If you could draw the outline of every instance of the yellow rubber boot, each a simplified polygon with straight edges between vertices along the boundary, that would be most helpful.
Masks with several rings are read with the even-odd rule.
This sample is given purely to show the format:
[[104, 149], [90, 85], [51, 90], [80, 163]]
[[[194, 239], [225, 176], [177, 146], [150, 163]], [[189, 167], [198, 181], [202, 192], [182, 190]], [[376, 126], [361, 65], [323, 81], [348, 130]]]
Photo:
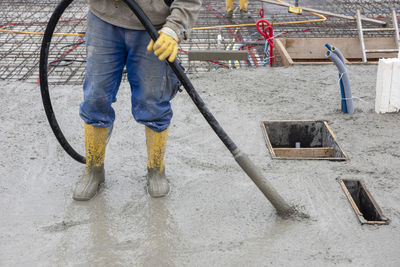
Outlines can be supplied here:
[[85, 143], [86, 161], [86, 166], [85, 171], [82, 178], [76, 185], [73, 196], [73, 200], [80, 200], [82, 201], [89, 200], [95, 196], [98, 190], [100, 184], [104, 183], [105, 179], [104, 163], [107, 135], [110, 129], [101, 127], [96, 127], [85, 123], [84, 126]]
[[234, 0], [226, 0], [226, 11], [228, 12], [233, 10], [234, 2]]
[[226, 0], [226, 11], [225, 18], [231, 19], [233, 15], [233, 12], [234, 0]]
[[246, 12], [248, 11], [248, 0], [239, 0], [239, 6], [240, 10], [242, 10]]
[[160, 197], [166, 196], [170, 191], [170, 187], [167, 179], [165, 173], [165, 164], [164, 157], [168, 135], [169, 128], [161, 132], [154, 131], [148, 127], [145, 127], [146, 142], [147, 148], [148, 157], [147, 166], [148, 173], [147, 174], [147, 189], [150, 196], [155, 198]]
[[240, 13], [240, 17], [243, 18], [251, 18], [251, 16], [248, 12], [248, 0], [239, 0]]

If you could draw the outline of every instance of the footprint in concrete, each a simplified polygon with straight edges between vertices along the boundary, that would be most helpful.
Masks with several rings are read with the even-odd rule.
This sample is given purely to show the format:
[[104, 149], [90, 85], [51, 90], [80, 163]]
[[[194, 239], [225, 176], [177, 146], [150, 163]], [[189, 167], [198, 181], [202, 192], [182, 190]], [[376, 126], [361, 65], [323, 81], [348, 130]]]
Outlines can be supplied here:
[[70, 228], [76, 226], [85, 224], [89, 223], [89, 220], [84, 220], [80, 221], [61, 221], [63, 222], [53, 224], [53, 225], [42, 227], [42, 231], [43, 230], [47, 232], [60, 232], [65, 231]]

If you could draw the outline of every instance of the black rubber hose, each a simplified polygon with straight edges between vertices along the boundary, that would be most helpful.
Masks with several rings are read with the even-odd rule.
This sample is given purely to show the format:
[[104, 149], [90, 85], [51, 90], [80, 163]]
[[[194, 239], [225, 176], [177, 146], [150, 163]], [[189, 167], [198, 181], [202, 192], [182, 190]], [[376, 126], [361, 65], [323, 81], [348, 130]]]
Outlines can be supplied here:
[[[56, 8], [49, 21], [43, 38], [40, 57], [40, 84], [43, 104], [49, 122], [54, 134], [62, 147], [70, 156], [79, 162], [85, 163], [85, 157], [76, 152], [68, 142], [62, 132], [56, 119], [51, 102], [48, 85], [48, 75], [47, 71], [48, 67], [48, 57], [52, 36], [59, 20], [65, 10], [74, 0], [63, 0]], [[168, 62], [169, 66], [171, 67], [193, 101], [214, 131], [229, 150], [233, 154], [237, 147], [230, 137], [226, 133], [215, 118], [208, 109], [205, 103], [201, 98], [177, 61], [172, 63]], [[157, 31], [151, 23], [147, 16], [137, 4], [135, 1], [123, 0], [139, 19], [146, 29], [153, 40], [157, 40], [159, 35]]]
[[[232, 154], [237, 162], [267, 198], [275, 208], [280, 216], [291, 216], [296, 210], [288, 205], [263, 175], [259, 169], [254, 164], [234, 143], [222, 128], [208, 109], [206, 105], [194, 88], [190, 81], [176, 60], [172, 63], [168, 63], [201, 113], [218, 136]], [[85, 163], [85, 158], [78, 154], [69, 144], [62, 133], [60, 128], [57, 122], [52, 108], [48, 89], [47, 72], [47, 61], [52, 34], [59, 19], [64, 11], [73, 0], [63, 0], [57, 7], [50, 20], [43, 39], [40, 61], [40, 82], [44, 107], [49, 121], [55, 135], [60, 143], [67, 153], [80, 162]], [[153, 40], [157, 40], [159, 35], [147, 16], [137, 4], [134, 0], [123, 0], [139, 19]]]
[[74, 1], [72, 0], [62, 0], [57, 6], [50, 19], [45, 31], [42, 43], [40, 55], [39, 75], [41, 92], [42, 100], [48, 121], [55, 136], [60, 144], [67, 153], [74, 159], [81, 163], [85, 164], [86, 162], [85, 157], [76, 152], [68, 142], [65, 137], [60, 128], [55, 116], [50, 97], [49, 89], [48, 84], [48, 58], [51, 41], [55, 28], [60, 18], [64, 12], [67, 7]]

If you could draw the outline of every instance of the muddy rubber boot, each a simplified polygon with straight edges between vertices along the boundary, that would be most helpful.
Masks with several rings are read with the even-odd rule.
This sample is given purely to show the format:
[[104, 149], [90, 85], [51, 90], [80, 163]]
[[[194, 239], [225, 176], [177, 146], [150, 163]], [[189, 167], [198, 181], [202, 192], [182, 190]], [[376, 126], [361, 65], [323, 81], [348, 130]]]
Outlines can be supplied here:
[[225, 14], [225, 18], [230, 19], [233, 17], [233, 10], [229, 11], [228, 10]]
[[104, 165], [99, 167], [85, 168], [85, 171], [83, 177], [76, 185], [73, 196], [73, 199], [79, 201], [85, 201], [89, 200], [94, 197], [97, 193], [99, 187], [105, 180], [105, 176]]
[[147, 190], [150, 196], [154, 198], [164, 197], [168, 194], [170, 190], [170, 186], [165, 174], [165, 164], [164, 157], [169, 128], [168, 128], [162, 132], [157, 132], [145, 126], [146, 141], [148, 157], [147, 166]]
[[240, 18], [251, 18], [250, 12], [249, 14], [248, 11], [244, 10], [240, 10]]
[[82, 178], [76, 185], [73, 195], [73, 200], [84, 201], [89, 200], [94, 197], [97, 193], [100, 184], [104, 183], [105, 179], [104, 163], [107, 135], [110, 130], [106, 128], [91, 126], [93, 125], [84, 124], [85, 138], [86, 164], [85, 171]]
[[147, 178], [147, 190], [150, 196], [154, 198], [165, 197], [163, 196], [169, 195], [168, 194], [170, 190], [170, 186], [165, 174], [165, 168], [161, 173], [152, 169], [148, 169]]

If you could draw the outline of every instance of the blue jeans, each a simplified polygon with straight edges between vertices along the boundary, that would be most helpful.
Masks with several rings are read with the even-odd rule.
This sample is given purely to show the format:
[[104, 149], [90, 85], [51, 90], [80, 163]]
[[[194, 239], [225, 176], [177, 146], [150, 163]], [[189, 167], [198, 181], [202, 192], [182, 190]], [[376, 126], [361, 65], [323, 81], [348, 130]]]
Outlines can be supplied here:
[[136, 121], [147, 126], [153, 130], [159, 132], [163, 131], [169, 126], [173, 113], [171, 108], [170, 101], [175, 95], [179, 87], [177, 78], [166, 62], [160, 61], [153, 53], [145, 50], [151, 38], [145, 30], [130, 30], [118, 27], [105, 22], [89, 12], [87, 20], [86, 47], [87, 68], [83, 87], [84, 99], [80, 106], [80, 117], [88, 124], [100, 127], [110, 127], [115, 119], [115, 112], [111, 105], [116, 101], [116, 96], [121, 82], [124, 66], [126, 66], [128, 80], [130, 84], [131, 92], [132, 114]]

